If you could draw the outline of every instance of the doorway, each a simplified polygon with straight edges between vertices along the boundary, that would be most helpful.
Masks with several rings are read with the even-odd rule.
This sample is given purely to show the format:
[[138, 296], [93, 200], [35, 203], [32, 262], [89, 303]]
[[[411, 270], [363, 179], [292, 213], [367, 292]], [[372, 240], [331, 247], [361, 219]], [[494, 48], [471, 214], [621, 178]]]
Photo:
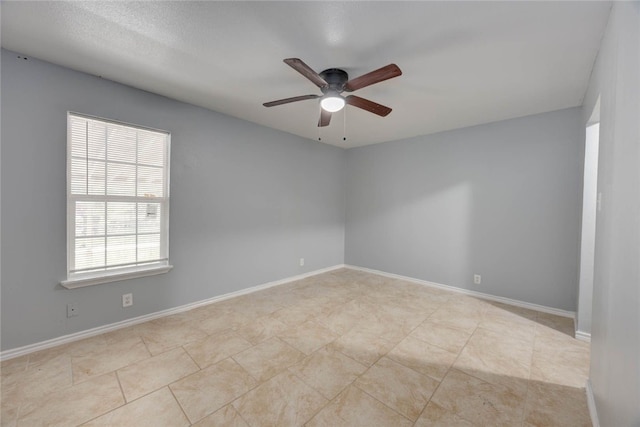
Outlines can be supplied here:
[[585, 132], [585, 146], [582, 217], [578, 304], [576, 320], [576, 338], [590, 342], [591, 331], [592, 303], [594, 271], [596, 225], [596, 216], [599, 209], [599, 202], [600, 196], [597, 189], [598, 173], [598, 160], [600, 127], [599, 118], [600, 101], [599, 98], [590, 119], [587, 124]]

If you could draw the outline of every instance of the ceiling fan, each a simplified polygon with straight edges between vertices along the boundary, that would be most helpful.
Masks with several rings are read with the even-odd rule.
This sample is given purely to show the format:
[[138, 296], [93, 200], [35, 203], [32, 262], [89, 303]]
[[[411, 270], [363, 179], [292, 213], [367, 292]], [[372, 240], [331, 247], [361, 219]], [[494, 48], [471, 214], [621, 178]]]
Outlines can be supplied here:
[[318, 123], [319, 127], [327, 126], [330, 122], [332, 113], [340, 110], [347, 104], [365, 110], [383, 117], [387, 116], [393, 109], [355, 95], [341, 96], [342, 91], [351, 92], [401, 75], [403, 73], [396, 64], [391, 64], [350, 80], [347, 72], [341, 69], [333, 68], [327, 69], [318, 74], [299, 58], [288, 58], [283, 61], [297, 71], [321, 89], [323, 95], [311, 94], [282, 99], [265, 103], [262, 105], [269, 107], [305, 100], [321, 98], [321, 113]]

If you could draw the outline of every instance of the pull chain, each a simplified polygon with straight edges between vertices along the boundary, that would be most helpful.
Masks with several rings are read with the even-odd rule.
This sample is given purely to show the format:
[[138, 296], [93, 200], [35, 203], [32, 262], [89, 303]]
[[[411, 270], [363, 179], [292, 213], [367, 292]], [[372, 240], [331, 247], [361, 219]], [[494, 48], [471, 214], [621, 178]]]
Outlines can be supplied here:
[[343, 116], [343, 141], [346, 141], [346, 124], [347, 118], [346, 120], [347, 113], [347, 109], [345, 104]]
[[[318, 141], [322, 141], [321, 136], [321, 125], [320, 127], [318, 122]], [[322, 108], [320, 104], [318, 104], [319, 108], [319, 115], [321, 118], [322, 112]]]

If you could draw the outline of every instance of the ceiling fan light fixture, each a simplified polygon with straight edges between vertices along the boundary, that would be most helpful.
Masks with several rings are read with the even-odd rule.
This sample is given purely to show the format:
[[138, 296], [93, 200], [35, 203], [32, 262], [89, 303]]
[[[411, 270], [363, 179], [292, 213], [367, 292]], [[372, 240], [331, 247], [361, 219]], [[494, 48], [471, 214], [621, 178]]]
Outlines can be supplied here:
[[345, 105], [345, 99], [341, 96], [337, 94], [331, 94], [322, 98], [320, 104], [325, 111], [333, 113], [341, 110]]

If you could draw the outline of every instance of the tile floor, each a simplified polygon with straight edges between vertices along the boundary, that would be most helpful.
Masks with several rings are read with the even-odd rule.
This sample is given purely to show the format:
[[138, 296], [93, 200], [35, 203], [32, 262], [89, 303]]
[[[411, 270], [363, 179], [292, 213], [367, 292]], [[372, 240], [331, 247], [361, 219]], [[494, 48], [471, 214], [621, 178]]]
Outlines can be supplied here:
[[3, 362], [1, 376], [1, 426], [303, 426], [590, 426], [584, 388], [589, 366], [589, 345], [572, 338], [572, 320], [352, 270], [343, 269], [222, 302]]

